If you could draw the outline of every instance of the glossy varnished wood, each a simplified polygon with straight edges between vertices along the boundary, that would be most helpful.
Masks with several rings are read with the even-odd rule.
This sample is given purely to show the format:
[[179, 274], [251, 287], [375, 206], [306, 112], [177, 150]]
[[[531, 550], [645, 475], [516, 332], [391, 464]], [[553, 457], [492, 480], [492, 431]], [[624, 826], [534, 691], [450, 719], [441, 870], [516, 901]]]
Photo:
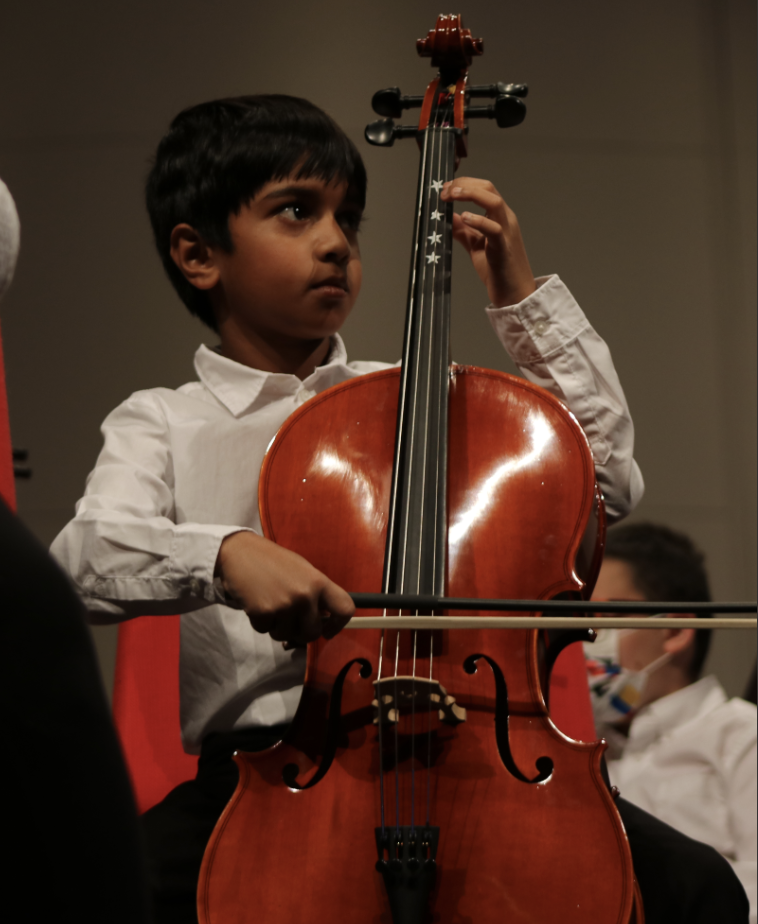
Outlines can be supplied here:
[[[424, 824], [429, 783], [431, 823], [441, 828], [431, 920], [440, 924], [534, 922], [534, 924], [626, 924], [633, 905], [633, 876], [625, 833], [599, 769], [603, 744], [567, 740], [550, 722], [540, 682], [540, 645], [537, 631], [462, 631], [436, 634], [433, 676], [466, 709], [466, 722], [453, 727], [416, 715], [417, 734], [431, 720], [431, 759], [426, 755], [429, 738], [413, 733], [412, 718], [401, 718], [396, 744], [394, 734], [386, 735], [384, 751], [398, 755], [400, 824], [410, 824], [412, 779], [415, 778], [415, 824]], [[374, 829], [380, 824], [379, 753], [373, 706], [380, 631], [344, 632], [331, 641], [309, 645], [306, 690], [286, 740], [261, 755], [237, 755], [241, 783], [211, 838], [198, 889], [200, 924], [320, 924], [333, 918], [347, 924], [391, 924], [381, 875], [375, 869]], [[574, 561], [593, 514], [594, 473], [588, 443], [578, 424], [551, 395], [513, 376], [468, 367], [455, 367], [450, 393], [448, 594], [455, 596], [546, 598], [583, 588]], [[286, 422], [269, 450], [260, 478], [260, 506], [266, 535], [303, 555], [349, 591], [379, 591], [382, 577], [399, 376], [395, 369], [350, 380], [311, 400]], [[510, 739], [515, 764], [530, 778], [536, 774], [535, 762], [545, 755], [555, 770], [545, 783], [521, 783], [502, 764], [494, 736], [495, 684], [490, 667], [483, 660], [473, 676], [462, 669], [469, 654], [484, 653], [498, 663], [509, 687]], [[289, 789], [281, 779], [286, 764], [297, 763], [300, 784], [314, 775], [324, 750], [325, 722], [334, 678], [349, 661], [363, 657], [371, 665], [372, 677], [362, 680], [357, 664], [349, 670], [342, 701], [342, 727], [335, 760], [323, 780], [302, 792]], [[413, 632], [402, 633], [398, 652], [398, 674], [410, 674]], [[385, 774], [387, 825], [395, 824], [395, 772]], [[394, 673], [396, 632], [387, 632], [384, 644], [383, 676]], [[418, 643], [416, 673], [428, 677], [428, 633]]]

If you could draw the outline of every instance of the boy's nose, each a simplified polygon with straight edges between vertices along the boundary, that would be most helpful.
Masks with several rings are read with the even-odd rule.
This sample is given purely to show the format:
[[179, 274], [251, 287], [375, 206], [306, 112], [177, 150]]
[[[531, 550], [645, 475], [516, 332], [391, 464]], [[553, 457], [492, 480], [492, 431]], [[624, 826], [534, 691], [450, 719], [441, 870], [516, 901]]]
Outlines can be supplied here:
[[319, 241], [318, 250], [319, 257], [323, 260], [341, 263], [347, 262], [351, 253], [351, 246], [343, 228], [333, 216], [324, 221], [323, 234]]

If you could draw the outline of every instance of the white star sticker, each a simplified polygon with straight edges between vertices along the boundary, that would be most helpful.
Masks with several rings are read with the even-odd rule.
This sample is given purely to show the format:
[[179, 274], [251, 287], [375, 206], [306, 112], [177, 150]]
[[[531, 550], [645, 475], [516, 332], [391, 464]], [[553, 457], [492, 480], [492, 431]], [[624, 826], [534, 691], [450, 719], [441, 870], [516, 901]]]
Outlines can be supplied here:
[[431, 182], [431, 188], [435, 191], [440, 192], [444, 186], [443, 181], [436, 180]]
[[440, 258], [440, 254], [433, 253], [431, 254], [427, 254], [426, 257], [429, 264], [433, 263], [436, 265]]
[[437, 210], [436, 210], [431, 213], [430, 219], [433, 220], [441, 220], [443, 217], [442, 213]]
[[442, 235], [438, 233], [433, 233], [427, 238], [431, 244], [435, 244], [441, 242], [442, 238]]

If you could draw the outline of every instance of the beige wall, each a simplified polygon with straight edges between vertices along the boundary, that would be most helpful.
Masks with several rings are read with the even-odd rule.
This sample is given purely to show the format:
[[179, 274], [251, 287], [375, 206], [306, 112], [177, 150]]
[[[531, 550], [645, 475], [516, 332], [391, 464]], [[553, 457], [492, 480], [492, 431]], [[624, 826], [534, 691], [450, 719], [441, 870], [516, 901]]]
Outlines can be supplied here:
[[[157, 385], [176, 386], [191, 377], [195, 345], [213, 337], [188, 316], [165, 281], [152, 247], [141, 191], [149, 157], [172, 115], [186, 105], [221, 95], [274, 91], [304, 95], [328, 109], [359, 144], [368, 164], [370, 184], [365, 233], [365, 289], [344, 334], [353, 357], [395, 360], [400, 352], [417, 157], [413, 142], [372, 150], [361, 140], [374, 90], [388, 85], [419, 94], [432, 76], [428, 62], [416, 58], [413, 40], [432, 27], [439, 5], [418, 0], [388, 0], [380, 5], [340, 0], [327, 6], [282, 0], [276, 4], [190, 0], [9, 4], [0, 31], [0, 172], [17, 200], [22, 222], [22, 252], [16, 280], [2, 308], [14, 444], [30, 449], [34, 478], [18, 485], [21, 517], [48, 543], [69, 517], [99, 447], [98, 424], [108, 411], [133, 390]], [[519, 214], [535, 271], [561, 273], [613, 351], [637, 426], [637, 455], [647, 482], [647, 495], [634, 517], [659, 520], [689, 531], [706, 551], [717, 599], [755, 599], [755, 12], [753, 0], [640, 0], [636, 3], [535, 1], [459, 5], [473, 33], [485, 37], [485, 56], [474, 63], [472, 82], [525, 81], [531, 86], [528, 118], [520, 128], [500, 132], [491, 122], [472, 125], [468, 173], [493, 179]], [[481, 314], [485, 297], [471, 269], [459, 257], [454, 277], [454, 355], [458, 361], [510, 369]], [[711, 662], [731, 692], [740, 692], [755, 655], [755, 639], [742, 633], [718, 638]], [[97, 629], [96, 637], [108, 678], [114, 651], [114, 629]]]

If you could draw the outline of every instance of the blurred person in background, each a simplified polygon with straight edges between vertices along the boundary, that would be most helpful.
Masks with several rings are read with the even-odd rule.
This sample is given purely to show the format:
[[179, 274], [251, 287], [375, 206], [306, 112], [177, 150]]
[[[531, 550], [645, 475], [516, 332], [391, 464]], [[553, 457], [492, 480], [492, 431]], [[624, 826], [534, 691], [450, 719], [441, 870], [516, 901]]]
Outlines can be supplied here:
[[[687, 835], [715, 847], [731, 863], [750, 899], [750, 924], [756, 923], [756, 706], [739, 698], [729, 699], [715, 676], [701, 676], [710, 643], [711, 630], [677, 629], [599, 630], [597, 641], [584, 647], [598, 735], [609, 740], [608, 767], [612, 783], [619, 788], [623, 797]], [[611, 529], [593, 601], [711, 601], [703, 556], [687, 536], [663, 526], [647, 523], [634, 523]]]

